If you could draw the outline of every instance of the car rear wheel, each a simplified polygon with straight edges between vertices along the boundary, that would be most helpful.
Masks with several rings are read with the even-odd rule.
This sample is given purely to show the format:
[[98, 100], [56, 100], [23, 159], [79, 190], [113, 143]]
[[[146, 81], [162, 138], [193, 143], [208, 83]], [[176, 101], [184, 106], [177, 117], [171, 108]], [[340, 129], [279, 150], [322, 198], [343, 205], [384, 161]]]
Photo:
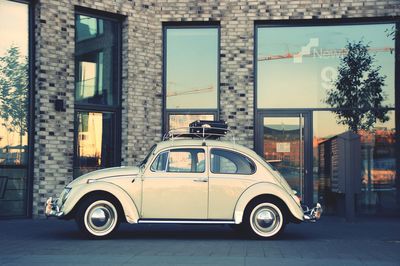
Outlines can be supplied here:
[[258, 201], [251, 205], [246, 214], [245, 221], [247, 228], [249, 232], [253, 237], [262, 238], [273, 238], [278, 236], [284, 231], [285, 223], [286, 223], [283, 208], [278, 202], [273, 201], [269, 202], [264, 201]]
[[76, 215], [76, 221], [80, 230], [87, 235], [96, 238], [103, 238], [111, 235], [117, 228], [119, 224], [119, 217], [117, 209], [117, 206], [113, 200], [108, 198], [96, 198], [92, 197], [87, 199], [80, 205]]

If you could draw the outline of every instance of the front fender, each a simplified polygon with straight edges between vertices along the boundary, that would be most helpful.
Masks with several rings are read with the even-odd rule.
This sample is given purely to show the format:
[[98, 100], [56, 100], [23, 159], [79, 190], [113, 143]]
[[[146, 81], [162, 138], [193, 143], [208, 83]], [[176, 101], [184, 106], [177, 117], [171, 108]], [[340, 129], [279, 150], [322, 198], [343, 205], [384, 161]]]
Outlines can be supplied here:
[[249, 202], [256, 197], [262, 195], [266, 195], [266, 194], [275, 196], [281, 199], [286, 205], [293, 216], [299, 220], [303, 222], [303, 211], [301, 207], [295, 201], [289, 193], [284, 190], [284, 189], [277, 185], [272, 183], [263, 182], [259, 183], [253, 185], [243, 192], [238, 201], [235, 208], [234, 216], [235, 224], [239, 224], [242, 222], [245, 209]]
[[115, 196], [120, 202], [124, 212], [126, 219], [128, 223], [137, 223], [139, 217], [139, 213], [137, 208], [133, 200], [125, 190], [115, 184], [103, 181], [94, 181], [96, 182], [82, 184], [72, 188], [70, 194], [61, 209], [66, 216], [74, 208], [79, 201], [83, 197], [89, 193], [96, 191], [104, 191], [109, 193]]

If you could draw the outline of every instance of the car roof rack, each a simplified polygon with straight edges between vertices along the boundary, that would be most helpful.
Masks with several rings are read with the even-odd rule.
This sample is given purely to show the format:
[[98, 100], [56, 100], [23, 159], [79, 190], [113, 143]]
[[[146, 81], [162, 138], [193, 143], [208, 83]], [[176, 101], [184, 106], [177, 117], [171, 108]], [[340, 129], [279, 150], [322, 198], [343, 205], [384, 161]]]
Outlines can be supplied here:
[[212, 121], [198, 120], [189, 125], [189, 127], [185, 127], [173, 129], [166, 133], [163, 137], [163, 141], [169, 140], [184, 139], [191, 139], [214, 140], [219, 140], [222, 138], [229, 138], [230, 136], [231, 141], [235, 142], [235, 138], [233, 132], [227, 128], [226, 123], [222, 121], [224, 127], [217, 127], [213, 125]]

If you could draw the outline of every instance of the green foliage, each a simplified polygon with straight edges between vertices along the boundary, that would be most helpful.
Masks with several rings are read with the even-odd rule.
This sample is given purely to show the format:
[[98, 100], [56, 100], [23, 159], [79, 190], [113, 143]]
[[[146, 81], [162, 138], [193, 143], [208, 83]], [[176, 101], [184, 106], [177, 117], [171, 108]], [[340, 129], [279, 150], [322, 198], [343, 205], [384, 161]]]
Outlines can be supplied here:
[[19, 48], [15, 46], [11, 46], [7, 51], [4, 56], [0, 56], [0, 116], [3, 121], [2, 125], [6, 127], [11, 132], [18, 132], [20, 135], [20, 144], [22, 144], [22, 137], [27, 131], [28, 84], [28, 62], [27, 57], [21, 57]]
[[383, 101], [386, 99], [382, 89], [385, 85], [386, 76], [380, 74], [380, 66], [374, 66], [375, 57], [368, 52], [369, 46], [361, 41], [358, 42], [348, 42], [346, 48], [348, 52], [341, 60], [338, 70], [338, 76], [334, 84], [336, 87], [328, 92], [325, 102], [334, 108], [339, 109], [335, 111], [339, 123], [348, 126], [349, 129], [355, 132], [362, 130], [369, 130], [374, 124], [378, 120], [382, 122], [388, 121], [387, 110], [381, 108], [388, 107], [383, 105]]
[[397, 33], [398, 35], [398, 30], [397, 30], [395, 25], [393, 25], [390, 29], [386, 29], [385, 32], [387, 36], [387, 37], [392, 38], [390, 39], [395, 40], [396, 36]]

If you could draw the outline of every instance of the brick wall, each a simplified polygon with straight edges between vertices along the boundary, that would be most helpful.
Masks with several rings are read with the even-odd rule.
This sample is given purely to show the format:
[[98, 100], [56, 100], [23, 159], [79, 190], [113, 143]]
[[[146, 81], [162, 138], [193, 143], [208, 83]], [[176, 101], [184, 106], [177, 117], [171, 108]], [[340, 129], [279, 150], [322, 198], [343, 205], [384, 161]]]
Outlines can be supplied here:
[[[35, 6], [35, 23], [36, 67], [35, 126], [33, 208], [33, 216], [42, 215], [42, 207], [46, 196], [58, 194], [68, 182], [72, 180], [74, 113], [74, 7], [79, 6], [120, 14], [126, 17], [123, 22], [122, 60], [122, 165], [131, 165], [141, 159], [152, 144], [160, 139], [162, 124], [162, 22], [181, 21], [219, 21], [221, 26], [220, 109], [221, 118], [227, 120], [230, 125], [234, 125], [235, 133], [241, 144], [253, 147], [254, 93], [253, 53], [254, 49], [254, 20], [347, 18], [400, 16], [400, 2], [395, 0], [365, 1], [340, 0], [262, 1], [243, 0], [231, 1], [226, 0], [214, 1], [155, 0], [151, 1], [107, 0], [100, 1], [88, 0], [38, 0]], [[66, 100], [67, 112], [55, 112], [53, 103], [56, 98]]]

